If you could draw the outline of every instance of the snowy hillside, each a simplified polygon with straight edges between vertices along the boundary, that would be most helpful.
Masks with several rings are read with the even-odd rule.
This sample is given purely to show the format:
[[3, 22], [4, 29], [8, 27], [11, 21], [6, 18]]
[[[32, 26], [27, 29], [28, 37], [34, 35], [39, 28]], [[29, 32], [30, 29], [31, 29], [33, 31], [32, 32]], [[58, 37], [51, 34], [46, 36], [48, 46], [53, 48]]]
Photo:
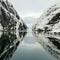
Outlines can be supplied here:
[[22, 30], [27, 28], [27, 27], [19, 16], [18, 14], [11, 3], [6, 0], [0, 0], [0, 25], [3, 31], [4, 29], [6, 31], [18, 29], [17, 30], [19, 29]]
[[33, 28], [35, 29], [33, 30], [36, 30], [40, 32], [40, 31], [44, 31], [44, 33], [49, 32], [54, 32], [52, 33], [56, 32], [60, 32], [60, 3], [58, 2], [54, 4], [50, 7], [44, 11], [44, 12], [40, 17], [38, 23], [35, 24]]
[[52, 5], [52, 6], [45, 10], [43, 14], [41, 16], [38, 21], [33, 27], [32, 30], [33, 28], [34, 33], [33, 33], [35, 37], [37, 37], [38, 44], [39, 42], [47, 52], [57, 60], [60, 60], [60, 2], [58, 2]]

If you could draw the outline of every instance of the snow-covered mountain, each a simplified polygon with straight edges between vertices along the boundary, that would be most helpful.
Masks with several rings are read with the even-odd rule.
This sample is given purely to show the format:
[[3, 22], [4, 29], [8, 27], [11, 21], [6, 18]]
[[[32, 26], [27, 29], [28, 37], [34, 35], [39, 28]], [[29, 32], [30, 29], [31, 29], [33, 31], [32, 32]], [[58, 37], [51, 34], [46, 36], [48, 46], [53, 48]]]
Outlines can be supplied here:
[[9, 2], [7, 1], [9, 0], [0, 0], [0, 25], [2, 29], [3, 30], [8, 31], [9, 30], [13, 30], [17, 29], [18, 31], [18, 29], [23, 30], [27, 28], [27, 27], [19, 16], [18, 14], [11, 3]]
[[12, 56], [15, 51], [16, 51], [17, 47], [21, 41], [22, 41], [24, 37], [26, 32], [20, 32], [21, 31], [25, 30], [26, 31], [27, 27], [25, 23], [23, 21], [19, 16], [15, 9], [14, 9], [12, 4], [9, 2], [7, 1], [9, 0], [0, 0], [0, 60], [9, 60]]
[[33, 30], [32, 29], [33, 24], [35, 24], [37, 20], [37, 18], [31, 17], [26, 17], [23, 19], [25, 23], [29, 29], [29, 30]]
[[32, 24], [36, 23], [37, 18], [31, 17], [25, 17], [24, 20], [25, 23], [28, 24]]
[[56, 32], [56, 33], [60, 32], [60, 2], [58, 2], [54, 4], [50, 7], [44, 11], [38, 20], [38, 22], [34, 25], [33, 29], [38, 31], [41, 32], [47, 33], [46, 32], [52, 33]]
[[31, 17], [26, 17], [23, 19], [28, 28], [27, 31], [29, 32], [30, 31], [31, 32], [32, 31], [32, 27], [34, 23], [35, 24], [37, 20], [37, 18]]
[[46, 51], [50, 54], [52, 55], [50, 56], [53, 56], [56, 60], [60, 60], [60, 2], [58, 2], [52, 5], [52, 6], [45, 10], [38, 20], [38, 22], [34, 25], [32, 29], [33, 31], [34, 36], [37, 37], [38, 44], [39, 43], [40, 43]]

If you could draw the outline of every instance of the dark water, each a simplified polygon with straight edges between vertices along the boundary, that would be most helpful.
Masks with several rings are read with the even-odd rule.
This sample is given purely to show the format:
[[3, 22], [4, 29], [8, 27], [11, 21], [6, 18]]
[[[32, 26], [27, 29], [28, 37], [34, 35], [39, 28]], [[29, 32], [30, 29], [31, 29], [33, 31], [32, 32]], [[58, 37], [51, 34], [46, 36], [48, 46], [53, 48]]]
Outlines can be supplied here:
[[[18, 35], [15, 34], [14, 32], [12, 33], [12, 32], [0, 32], [0, 60], [56, 60], [60, 58], [56, 58], [53, 56], [54, 52], [50, 48], [47, 47], [47, 45], [49, 46], [48, 44], [47, 45], [45, 44], [45, 47], [43, 46], [44, 44], [43, 42], [41, 42], [42, 44], [40, 44], [40, 40], [37, 39], [36, 36], [34, 36], [34, 34], [32, 34], [32, 32], [27, 32], [27, 33], [26, 32], [21, 32], [19, 33], [19, 38]], [[53, 54], [49, 53], [51, 50]], [[46, 51], [47, 50], [50, 49], [49, 51]], [[41, 36], [42, 39], [44, 38]], [[51, 40], [50, 38], [49, 39]], [[57, 57], [58, 57], [58, 54]], [[45, 39], [46, 40], [46, 38]], [[17, 38], [18, 37], [18, 38]], [[46, 47], [46, 48], [45, 48]], [[56, 55], [56, 54], [55, 54]], [[60, 55], [59, 56], [60, 56]]]

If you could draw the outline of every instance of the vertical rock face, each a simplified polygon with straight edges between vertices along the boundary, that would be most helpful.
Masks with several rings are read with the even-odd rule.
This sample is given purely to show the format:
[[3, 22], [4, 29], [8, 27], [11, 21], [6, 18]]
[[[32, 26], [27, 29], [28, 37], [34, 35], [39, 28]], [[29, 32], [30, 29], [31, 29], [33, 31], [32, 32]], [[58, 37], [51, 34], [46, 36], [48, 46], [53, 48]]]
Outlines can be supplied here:
[[1, 0], [0, 1], [0, 26], [2, 26], [2, 29], [6, 31], [10, 30], [14, 30], [16, 29], [19, 30], [17, 29], [23, 30], [27, 28], [27, 27], [19, 16], [16, 11], [13, 7], [13, 5], [7, 1]]
[[58, 2], [54, 4], [50, 7], [44, 11], [44, 12], [39, 19], [38, 23], [36, 23], [36, 24], [33, 28], [33, 29], [39, 31], [37, 32], [42, 32], [46, 33], [47, 32], [52, 33], [56, 32], [56, 33], [60, 32], [60, 2]]
[[[17, 14], [16, 10], [13, 8], [13, 5], [7, 1], [4, 0], [0, 0], [0, 60], [9, 60], [12, 56], [15, 51], [17, 49], [17, 46], [19, 45], [20, 42], [22, 41], [26, 33], [27, 27], [21, 18], [19, 17], [19, 15]], [[25, 31], [25, 32], [22, 32], [22, 31]], [[21, 31], [21, 32], [20, 31]]]

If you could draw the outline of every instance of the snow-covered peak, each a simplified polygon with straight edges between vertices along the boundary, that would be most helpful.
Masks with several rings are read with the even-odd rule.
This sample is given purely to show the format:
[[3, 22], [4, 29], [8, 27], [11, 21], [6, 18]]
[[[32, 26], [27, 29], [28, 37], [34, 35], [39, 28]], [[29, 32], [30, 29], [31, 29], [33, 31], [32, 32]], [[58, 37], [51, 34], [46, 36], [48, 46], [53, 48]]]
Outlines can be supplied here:
[[[54, 31], [54, 30], [57, 31], [57, 30], [60, 30], [60, 28], [59, 28], [59, 23], [60, 23], [60, 2], [57, 2], [44, 11], [40, 17], [38, 23], [37, 22], [35, 27], [36, 27], [36, 30], [40, 29], [45, 30], [46, 27], [48, 28], [46, 30], [49, 30], [49, 31]], [[56, 30], [56, 29], [58, 29]], [[57, 27], [57, 28], [56, 28]]]

